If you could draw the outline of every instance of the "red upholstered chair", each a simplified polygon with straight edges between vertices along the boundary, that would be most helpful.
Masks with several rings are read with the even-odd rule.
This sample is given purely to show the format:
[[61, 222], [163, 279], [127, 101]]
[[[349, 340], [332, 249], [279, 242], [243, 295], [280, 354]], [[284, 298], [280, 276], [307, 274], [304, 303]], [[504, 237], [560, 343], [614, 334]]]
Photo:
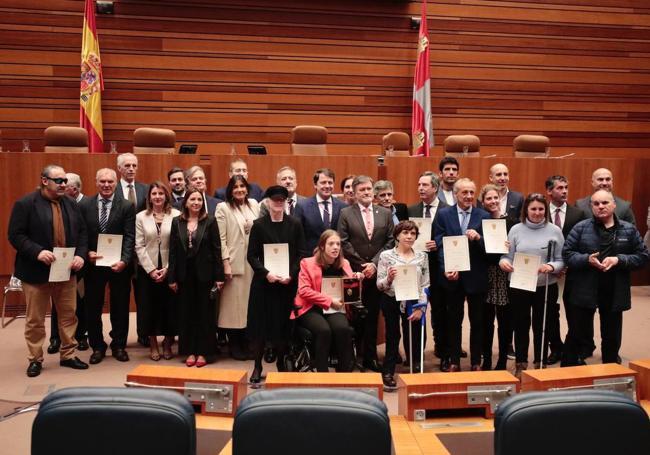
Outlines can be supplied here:
[[45, 129], [44, 133], [45, 143], [45, 147], [44, 151], [47, 153], [59, 153], [63, 152], [74, 153], [88, 153], [89, 149], [88, 144], [88, 134], [86, 130], [80, 127], [60, 126], [52, 126]]
[[134, 131], [134, 143], [133, 152], [137, 154], [140, 153], [158, 153], [162, 154], [166, 153], [171, 154], [175, 152], [176, 144], [176, 134], [172, 129], [149, 128], [139, 128]]
[[479, 156], [480, 148], [480, 139], [474, 135], [451, 135], [446, 138], [443, 145], [445, 156], [452, 156], [456, 157], [469, 156]]
[[518, 135], [513, 141], [513, 151], [515, 157], [531, 157], [535, 158], [548, 157], [550, 154], [550, 141], [548, 137], [540, 135]]
[[321, 155], [327, 155], [327, 129], [322, 126], [301, 125], [293, 128], [291, 132], [291, 153], [295, 155], [312, 155], [316, 156]]
[[386, 156], [410, 156], [410, 138], [408, 134], [403, 132], [392, 132], [383, 136], [382, 145], [382, 153]]

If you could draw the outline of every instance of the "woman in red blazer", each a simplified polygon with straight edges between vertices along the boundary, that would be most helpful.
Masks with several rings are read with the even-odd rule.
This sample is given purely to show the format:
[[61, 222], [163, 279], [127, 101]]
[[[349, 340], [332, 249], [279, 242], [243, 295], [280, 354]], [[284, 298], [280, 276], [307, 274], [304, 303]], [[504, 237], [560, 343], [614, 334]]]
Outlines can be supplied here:
[[350, 277], [360, 278], [352, 270], [349, 263], [341, 254], [341, 239], [336, 231], [329, 229], [323, 232], [314, 251], [314, 256], [301, 260], [298, 281], [298, 292], [295, 299], [296, 310], [292, 314], [291, 318], [296, 319], [297, 323], [311, 332], [314, 340], [315, 358], [315, 365], [318, 372], [328, 372], [328, 358], [332, 340], [335, 344], [339, 359], [337, 371], [344, 372], [352, 371], [353, 364], [352, 329], [347, 320], [344, 303], [338, 299], [330, 297], [322, 288], [323, 278]]

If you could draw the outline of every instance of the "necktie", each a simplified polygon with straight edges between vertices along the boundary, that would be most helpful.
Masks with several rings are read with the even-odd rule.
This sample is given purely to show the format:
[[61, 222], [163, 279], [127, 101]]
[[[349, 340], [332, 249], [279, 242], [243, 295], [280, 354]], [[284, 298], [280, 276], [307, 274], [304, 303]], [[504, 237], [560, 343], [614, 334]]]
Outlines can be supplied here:
[[555, 213], [554, 222], [555, 226], [556, 224], [561, 230], [562, 226], [560, 215], [560, 208], [556, 208]]
[[330, 201], [322, 201], [323, 207], [323, 223], [326, 228], [330, 228], [330, 213], [328, 208], [329, 202]]
[[373, 223], [371, 210], [368, 206], [364, 209], [365, 217], [365, 225], [368, 237], [368, 239], [371, 239], [373, 230]]
[[470, 216], [470, 212], [464, 211], [462, 213], [462, 224], [461, 226], [462, 234], [465, 234], [468, 226]]
[[293, 204], [294, 202], [295, 201], [291, 198], [290, 197], [287, 201], [288, 206], [287, 210], [288, 210], [287, 214], [292, 215], [294, 210]]
[[127, 185], [128, 189], [128, 201], [135, 205], [136, 205], [136, 197], [134, 189], [133, 184], [129, 184]]
[[102, 198], [101, 200], [102, 206], [100, 215], [99, 226], [100, 232], [104, 233], [106, 231], [108, 220], [108, 210], [107, 208], [110, 201], [109, 199]]
[[424, 216], [426, 218], [431, 218], [431, 213], [430, 208], [431, 210], [431, 206], [432, 205], [428, 204], [423, 207], [425, 207]]

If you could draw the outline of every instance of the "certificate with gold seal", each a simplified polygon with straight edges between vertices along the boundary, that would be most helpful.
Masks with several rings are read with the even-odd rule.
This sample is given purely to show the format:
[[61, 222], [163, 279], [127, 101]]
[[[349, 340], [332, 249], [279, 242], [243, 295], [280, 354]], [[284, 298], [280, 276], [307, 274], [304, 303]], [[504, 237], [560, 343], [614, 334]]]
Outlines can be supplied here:
[[443, 245], [444, 267], [444, 272], [466, 271], [470, 271], [470, 259], [468, 238], [464, 235], [459, 236], [449, 236], [443, 237]]
[[515, 253], [513, 264], [513, 271], [510, 277], [510, 287], [528, 291], [535, 292], [537, 287], [539, 269], [541, 262], [541, 257], [537, 255], [519, 253]]
[[289, 256], [289, 250], [288, 243], [275, 243], [273, 244], [264, 244], [264, 266], [270, 273], [285, 278], [290, 277]]
[[343, 301], [343, 283], [342, 278], [338, 277], [323, 277], [321, 285], [321, 293], [339, 301]]
[[70, 267], [74, 257], [75, 249], [74, 247], [69, 248], [55, 247], [53, 249], [53, 253], [55, 257], [55, 261], [50, 264], [49, 282], [64, 282], [69, 280], [71, 275], [71, 269]]
[[397, 273], [393, 282], [393, 288], [395, 292], [395, 299], [398, 301], [415, 300], [419, 300], [419, 293], [417, 277], [417, 270], [416, 265], [413, 264], [409, 265], [398, 265], [394, 266], [397, 271]]
[[97, 255], [102, 257], [95, 262], [96, 267], [97, 266], [111, 267], [112, 266], [121, 260], [122, 242], [123, 236], [115, 234], [98, 234], [97, 251]]
[[505, 254], [509, 252], [505, 245], [507, 240], [506, 219], [482, 219], [482, 225], [483, 237], [486, 253], [490, 253]]
[[432, 218], [426, 218], [410, 217], [409, 220], [414, 222], [417, 225], [419, 234], [418, 237], [414, 243], [413, 246], [414, 251], [419, 251], [426, 252], [430, 251], [425, 246], [426, 242], [431, 240]]

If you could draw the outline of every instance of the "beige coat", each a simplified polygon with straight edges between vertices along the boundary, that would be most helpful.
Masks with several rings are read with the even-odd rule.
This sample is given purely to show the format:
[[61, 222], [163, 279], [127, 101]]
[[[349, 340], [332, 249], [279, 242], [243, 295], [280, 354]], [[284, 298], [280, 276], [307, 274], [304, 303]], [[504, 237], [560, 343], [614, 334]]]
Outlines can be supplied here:
[[226, 202], [218, 203], [215, 216], [218, 224], [221, 238], [222, 260], [229, 260], [232, 271], [232, 278], [226, 282], [221, 294], [218, 324], [219, 328], [241, 329], [246, 327], [247, 321], [248, 300], [253, 272], [247, 260], [247, 254], [250, 228], [254, 219], [259, 215], [259, 202], [249, 198], [249, 207], [245, 207], [241, 210], [232, 208]]
[[154, 218], [153, 213], [147, 214], [146, 210], [139, 212], [136, 216], [136, 225], [135, 250], [140, 266], [148, 273], [156, 269], [158, 263], [159, 241], [160, 243], [160, 253], [163, 267], [167, 268], [169, 259], [169, 243], [172, 219], [181, 214], [178, 210], [172, 209], [170, 214], [165, 214], [161, 227], [160, 240]]

